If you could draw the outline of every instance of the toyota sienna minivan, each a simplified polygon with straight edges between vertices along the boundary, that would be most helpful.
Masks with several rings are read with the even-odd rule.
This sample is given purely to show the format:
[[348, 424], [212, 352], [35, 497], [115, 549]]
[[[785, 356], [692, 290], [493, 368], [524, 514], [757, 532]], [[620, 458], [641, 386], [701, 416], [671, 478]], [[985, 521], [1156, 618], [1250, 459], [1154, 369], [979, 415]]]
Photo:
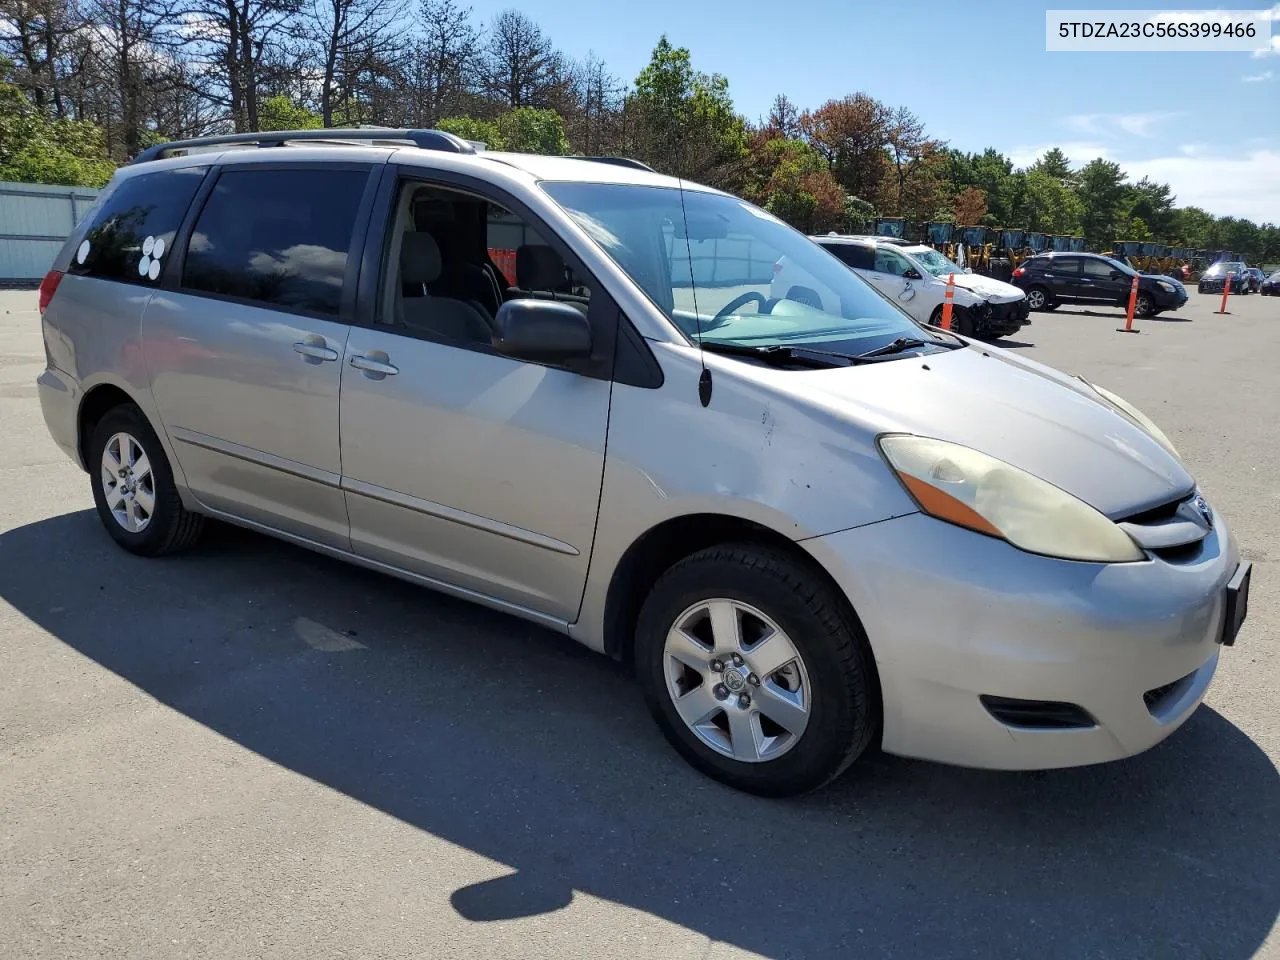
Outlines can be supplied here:
[[[118, 172], [58, 256], [39, 293], [47, 361], [38, 389], [51, 436], [87, 473], [104, 529], [125, 550], [152, 557], [192, 547], [213, 517], [529, 619], [632, 665], [659, 728], [694, 767], [732, 786], [770, 796], [800, 793], [830, 782], [873, 744], [893, 754], [992, 769], [1052, 768], [1109, 761], [1144, 751], [1170, 734], [1194, 711], [1246, 614], [1250, 567], [1169, 440], [1144, 414], [1100, 386], [914, 320], [829, 253], [761, 209], [720, 191], [661, 175], [632, 160], [500, 154], [437, 131], [357, 130], [232, 135], [155, 146]], [[783, 256], [796, 276], [838, 295], [820, 306], [770, 295], [773, 265]]]

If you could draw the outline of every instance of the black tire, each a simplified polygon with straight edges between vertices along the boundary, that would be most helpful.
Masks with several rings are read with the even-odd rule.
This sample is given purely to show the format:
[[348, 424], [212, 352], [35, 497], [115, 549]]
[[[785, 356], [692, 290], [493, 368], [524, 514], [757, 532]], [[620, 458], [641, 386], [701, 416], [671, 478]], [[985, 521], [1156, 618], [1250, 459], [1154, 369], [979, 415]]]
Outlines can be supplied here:
[[1135, 302], [1135, 316], [1141, 318], [1149, 318], [1156, 312], [1154, 302], [1149, 294], [1140, 291]]
[[[970, 337], [974, 336], [968, 328], [968, 321], [964, 318], [961, 310], [953, 307], [950, 331], [956, 334]], [[929, 325], [941, 329], [943, 306], [937, 306], [930, 316]]]
[[[1035, 285], [1028, 288], [1027, 295], [1029, 309], [1036, 311], [1045, 311], [1054, 309], [1057, 305], [1048, 289], [1040, 285]], [[1038, 299], [1040, 305], [1035, 305]]]
[[[679, 561], [660, 577], [644, 603], [638, 619], [635, 652], [636, 672], [649, 707], [664, 736], [693, 767], [710, 777], [743, 791], [769, 797], [793, 796], [817, 789], [836, 778], [863, 753], [879, 731], [879, 689], [869, 645], [861, 625], [841, 599], [816, 571], [772, 548], [739, 542], [707, 548]], [[788, 636], [804, 664], [812, 696], [807, 724], [793, 746], [775, 759], [748, 763], [723, 755], [701, 741], [678, 714], [667, 688], [664, 659], [665, 638], [678, 617], [699, 601], [724, 598], [749, 604], [772, 619]]]
[[[204, 517], [184, 509], [173, 479], [172, 471], [163, 447], [141, 410], [132, 405], [122, 405], [107, 412], [96, 425], [87, 448], [87, 457], [93, 496], [102, 523], [115, 542], [128, 551], [143, 556], [158, 556], [186, 549], [196, 542], [204, 528]], [[130, 435], [150, 463], [150, 490], [156, 507], [144, 527], [136, 532], [128, 530], [118, 521], [108, 505], [102, 465], [108, 443], [119, 434]]]

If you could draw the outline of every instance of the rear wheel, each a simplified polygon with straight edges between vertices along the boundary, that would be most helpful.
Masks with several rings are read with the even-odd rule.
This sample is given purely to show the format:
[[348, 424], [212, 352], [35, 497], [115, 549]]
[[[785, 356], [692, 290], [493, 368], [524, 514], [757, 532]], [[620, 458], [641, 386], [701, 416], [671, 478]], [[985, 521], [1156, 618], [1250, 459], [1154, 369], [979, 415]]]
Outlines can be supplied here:
[[126, 550], [141, 555], [156, 556], [184, 549], [195, 542], [203, 528], [203, 518], [183, 508], [162, 444], [141, 411], [134, 405], [113, 408], [103, 416], [94, 429], [87, 450], [93, 496], [101, 520], [109, 535]]
[[1027, 291], [1026, 296], [1029, 309], [1035, 311], [1052, 309], [1055, 304], [1051, 307], [1052, 298], [1047, 289], [1041, 286], [1032, 286]]
[[866, 749], [878, 727], [878, 694], [873, 663], [865, 635], [838, 595], [806, 566], [772, 549], [745, 543], [710, 547], [677, 563], [659, 579], [640, 610], [635, 649], [637, 673], [651, 711], [666, 738], [689, 763], [708, 776], [742, 790], [765, 796], [789, 796], [815, 789], [834, 779]]

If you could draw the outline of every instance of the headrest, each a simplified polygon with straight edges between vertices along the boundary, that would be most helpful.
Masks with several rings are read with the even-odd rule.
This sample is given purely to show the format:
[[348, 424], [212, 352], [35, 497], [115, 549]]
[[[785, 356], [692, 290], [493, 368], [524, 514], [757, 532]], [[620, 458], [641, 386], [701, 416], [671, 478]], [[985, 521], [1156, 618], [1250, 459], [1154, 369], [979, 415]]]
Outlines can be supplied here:
[[565, 265], [562, 259], [554, 249], [546, 245], [521, 245], [516, 252], [516, 263], [517, 285], [520, 289], [533, 291], [558, 289], [565, 281]]
[[441, 275], [441, 257], [437, 244], [431, 234], [423, 232], [407, 232], [403, 235], [400, 255], [401, 283], [418, 285], [432, 283]]

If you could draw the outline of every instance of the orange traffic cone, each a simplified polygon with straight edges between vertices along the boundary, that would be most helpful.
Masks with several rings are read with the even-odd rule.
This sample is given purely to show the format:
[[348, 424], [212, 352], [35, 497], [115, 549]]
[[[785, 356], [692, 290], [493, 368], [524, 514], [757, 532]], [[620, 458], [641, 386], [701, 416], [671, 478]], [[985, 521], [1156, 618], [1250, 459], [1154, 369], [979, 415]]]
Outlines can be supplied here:
[[941, 328], [950, 332], [952, 319], [954, 294], [954, 273], [949, 273], [944, 297], [944, 301], [941, 318]]

